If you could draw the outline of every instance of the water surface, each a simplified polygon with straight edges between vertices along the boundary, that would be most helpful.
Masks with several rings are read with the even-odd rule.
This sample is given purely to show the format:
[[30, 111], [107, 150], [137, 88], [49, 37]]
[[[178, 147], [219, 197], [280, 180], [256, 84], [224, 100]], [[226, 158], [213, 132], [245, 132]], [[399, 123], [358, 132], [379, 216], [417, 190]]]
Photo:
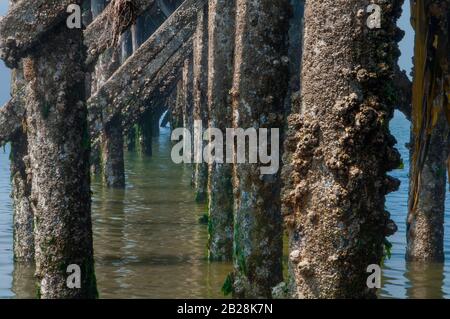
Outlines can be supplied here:
[[[222, 297], [220, 290], [225, 277], [232, 267], [227, 263], [209, 263], [206, 259], [207, 228], [198, 223], [198, 219], [206, 210], [205, 206], [195, 204], [192, 190], [190, 186], [191, 170], [187, 166], [173, 164], [170, 158], [171, 144], [169, 140], [169, 130], [163, 129], [160, 137], [154, 140], [154, 156], [150, 158], [140, 156], [134, 153], [126, 153], [126, 190], [112, 190], [104, 188], [99, 180], [93, 180], [93, 221], [96, 268], [100, 297], [105, 298], [213, 298]], [[425, 265], [405, 263], [405, 224], [407, 208], [408, 171], [409, 163], [408, 152], [405, 146], [409, 138], [409, 124], [401, 113], [397, 113], [390, 126], [396, 137], [405, 165], [404, 169], [394, 171], [392, 175], [401, 179], [402, 185], [399, 191], [388, 196], [387, 207], [400, 230], [389, 240], [393, 243], [391, 259], [385, 261], [383, 285], [379, 295], [384, 298], [438, 298], [450, 296], [449, 267], [442, 264]], [[12, 211], [10, 197], [8, 150], [0, 152], [0, 298], [33, 297], [35, 292], [31, 269], [12, 265]], [[450, 218], [447, 199], [446, 220], [446, 261], [450, 260], [448, 235]]]

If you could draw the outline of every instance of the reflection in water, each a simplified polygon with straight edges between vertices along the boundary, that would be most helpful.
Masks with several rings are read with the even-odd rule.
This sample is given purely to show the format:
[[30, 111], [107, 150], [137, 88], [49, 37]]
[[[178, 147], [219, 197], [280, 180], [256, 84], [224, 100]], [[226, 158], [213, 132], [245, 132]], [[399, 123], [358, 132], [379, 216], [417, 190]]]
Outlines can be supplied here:
[[221, 297], [220, 289], [225, 277], [232, 267], [228, 264], [209, 264], [206, 260], [207, 233], [205, 227], [198, 222], [199, 217], [206, 211], [206, 206], [194, 204], [193, 193], [189, 185], [191, 176], [190, 170], [182, 166], [174, 164], [170, 158], [171, 145], [168, 130], [163, 130], [158, 143], [154, 143], [154, 157], [141, 157], [134, 153], [126, 154], [126, 172], [127, 188], [123, 190], [113, 190], [104, 188], [98, 180], [93, 181], [93, 194], [94, 245], [96, 260], [96, 270], [100, 295], [105, 298], [120, 297], [141, 298], [145, 297], [158, 298]]
[[[133, 153], [126, 153], [126, 172], [127, 188], [123, 190], [113, 190], [104, 188], [98, 179], [93, 180], [93, 220], [96, 269], [100, 298], [211, 298], [222, 297], [220, 290], [225, 277], [232, 267], [227, 263], [209, 263], [206, 259], [207, 228], [197, 222], [206, 209], [205, 205], [196, 205], [190, 183], [191, 173], [189, 168], [173, 164], [170, 158], [171, 145], [168, 130], [164, 129], [160, 137], [154, 140], [154, 156], [150, 158], [141, 157]], [[404, 145], [409, 140], [409, 124], [401, 114], [397, 113], [390, 127], [398, 139], [398, 147], [404, 160], [405, 168], [393, 172], [394, 176], [401, 179], [402, 185], [399, 191], [388, 196], [387, 207], [400, 230], [390, 240], [393, 244], [391, 259], [385, 261], [380, 298], [450, 297], [449, 265], [433, 265], [425, 267], [418, 265], [405, 263], [405, 224], [407, 205], [408, 175], [408, 153]], [[12, 210], [9, 196], [10, 188], [8, 152], [0, 152], [0, 298], [16, 297], [23, 298], [36, 296], [32, 269], [17, 265], [13, 273], [12, 250]], [[450, 231], [448, 210], [449, 204], [447, 199], [446, 224], [445, 229], [446, 237], [445, 254], [449, 261], [450, 244], [448, 235]]]
[[411, 262], [407, 262], [405, 276], [409, 281], [406, 291], [407, 291], [407, 297], [413, 299], [442, 299], [444, 294], [442, 289], [444, 277], [443, 272], [444, 267], [442, 263], [431, 263]]

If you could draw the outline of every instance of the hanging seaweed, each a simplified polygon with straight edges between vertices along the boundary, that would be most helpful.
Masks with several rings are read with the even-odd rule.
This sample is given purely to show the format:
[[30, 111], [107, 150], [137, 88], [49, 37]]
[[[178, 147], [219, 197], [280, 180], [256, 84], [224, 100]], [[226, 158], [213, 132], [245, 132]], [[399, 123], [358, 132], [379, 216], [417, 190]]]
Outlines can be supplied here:
[[110, 5], [106, 10], [109, 10], [108, 15], [108, 21], [111, 26], [113, 35], [111, 43], [109, 44], [111, 48], [116, 45], [119, 41], [121, 34], [130, 26], [135, 23], [137, 17], [136, 14], [136, 8], [133, 0], [113, 0]]

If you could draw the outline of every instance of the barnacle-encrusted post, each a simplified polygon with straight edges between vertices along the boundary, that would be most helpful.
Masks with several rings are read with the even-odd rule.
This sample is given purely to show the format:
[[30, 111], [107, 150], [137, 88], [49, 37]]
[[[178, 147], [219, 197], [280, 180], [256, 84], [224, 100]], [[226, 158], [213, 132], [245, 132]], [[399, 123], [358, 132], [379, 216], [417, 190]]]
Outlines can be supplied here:
[[[403, 35], [395, 24], [401, 12], [402, 1], [384, 0], [375, 1], [363, 0], [332, 1], [328, 0], [306, 1], [301, 93], [301, 104], [288, 119], [289, 129], [286, 139], [283, 174], [285, 184], [282, 193], [283, 211], [290, 238], [290, 259], [296, 283], [295, 296], [301, 298], [371, 298], [376, 296], [376, 289], [369, 289], [367, 285], [367, 267], [372, 264], [380, 265], [387, 236], [395, 232], [396, 228], [384, 206], [386, 194], [397, 189], [399, 182], [385, 174], [400, 165], [400, 155], [394, 147], [396, 141], [390, 134], [388, 125], [394, 111], [393, 78], [399, 54], [397, 43]], [[380, 8], [381, 28], [367, 26], [368, 16]], [[379, 6], [367, 12], [369, 4]]]
[[[11, 153], [10, 157], [11, 183], [12, 192], [11, 194], [13, 206], [13, 229], [14, 239], [13, 243], [14, 259], [17, 262], [31, 263], [34, 259], [34, 232], [33, 213], [30, 204], [31, 182], [31, 175], [29, 163], [27, 135], [26, 134], [26, 128], [21, 124], [14, 134], [11, 140]], [[11, 95], [15, 97], [23, 109], [25, 106], [25, 102], [22, 97], [26, 86], [26, 82], [23, 75], [23, 68], [21, 62], [18, 67], [12, 71], [11, 88]], [[17, 0], [10, 0], [10, 6], [16, 5]]]
[[[208, 123], [207, 97], [208, 73], [208, 7], [207, 5], [198, 13], [197, 28], [194, 35], [193, 48], [193, 115], [194, 121], [199, 121], [202, 125], [202, 130], [198, 136], [194, 136], [203, 147], [207, 145], [203, 138], [203, 132], [207, 129]], [[195, 196], [195, 200], [200, 203], [205, 203], [208, 198], [207, 190], [208, 186], [208, 165], [204, 160], [199, 163], [194, 163], [194, 180], [193, 180]]]
[[[234, 128], [268, 128], [270, 133], [272, 128], [282, 129], [284, 118], [284, 102], [288, 85], [288, 53], [287, 36], [289, 25], [289, 0], [236, 0], [236, 31], [233, 85], [232, 90], [233, 122]], [[235, 192], [234, 201], [235, 212], [234, 223], [234, 298], [271, 298], [272, 288], [282, 281], [282, 219], [280, 211], [280, 172], [268, 175], [262, 175], [260, 170], [262, 164], [251, 164], [235, 164], [233, 187]], [[270, 152], [280, 152], [270, 141], [267, 147], [273, 147]]]
[[[53, 28], [51, 32], [31, 54], [24, 64], [24, 76], [28, 83], [26, 101], [28, 144], [32, 174], [31, 203], [34, 212], [36, 276], [38, 280], [38, 293], [41, 298], [95, 298], [97, 294], [94, 267], [91, 216], [91, 205], [89, 159], [90, 144], [87, 123], [87, 112], [85, 92], [84, 48], [82, 31], [78, 29], [69, 29], [64, 22]], [[69, 265], [77, 265], [81, 271], [80, 277], [81, 287], [71, 289], [67, 284]]]
[[[235, 0], [211, 0], [209, 4], [208, 33], [209, 31], [208, 46], [208, 101], [209, 127], [220, 129], [223, 134], [227, 129], [232, 127], [231, 97], [229, 93], [232, 87], [235, 22]], [[209, 235], [208, 245], [209, 251], [209, 259], [214, 260], [231, 260], [233, 247], [233, 198], [232, 175], [232, 163], [214, 163], [209, 166], [208, 178], [209, 208], [209, 223], [208, 227]], [[226, 146], [224, 146], [223, 151], [225, 155]]]

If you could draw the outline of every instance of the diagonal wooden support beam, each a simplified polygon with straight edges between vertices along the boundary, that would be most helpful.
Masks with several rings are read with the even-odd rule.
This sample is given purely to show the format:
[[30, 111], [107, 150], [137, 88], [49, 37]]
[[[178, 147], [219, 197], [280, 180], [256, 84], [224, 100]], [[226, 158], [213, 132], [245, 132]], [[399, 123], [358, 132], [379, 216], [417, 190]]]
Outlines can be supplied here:
[[[114, 3], [110, 2], [105, 9], [87, 28], [84, 32], [85, 44], [87, 48], [87, 52], [86, 64], [91, 65], [96, 62], [100, 54], [113, 44], [114, 34], [113, 21], [111, 18], [111, 11]], [[169, 17], [184, 0], [173, 0], [169, 1], [165, 0], [134, 0], [133, 3], [134, 16], [140, 16], [153, 7], [156, 7], [161, 10], [164, 16]], [[119, 33], [122, 33], [131, 26], [132, 21], [123, 21], [122, 27]]]
[[0, 109], [0, 146], [10, 141], [11, 139], [16, 133], [21, 126], [24, 119], [25, 110], [23, 101], [21, 93], [18, 93]]
[[[84, 41], [87, 48], [87, 59], [86, 61], [87, 65], [91, 65], [96, 62], [98, 56], [113, 44], [114, 33], [113, 26], [113, 20], [111, 16], [113, 9], [114, 1], [111, 1], [103, 11], [87, 28], [84, 32]], [[156, 3], [155, 0], [133, 0], [133, 16], [139, 16]], [[128, 29], [134, 21], [130, 20], [131, 21], [124, 21], [121, 30], [119, 30], [121, 33]]]
[[170, 58], [166, 64], [147, 85], [143, 89], [142, 94], [143, 100], [138, 99], [130, 101], [125, 110], [122, 110], [122, 124], [126, 131], [133, 126], [143, 113], [158, 106], [164, 102], [175, 88], [178, 82], [181, 78], [181, 70], [185, 60], [192, 55], [192, 40], [189, 40]]
[[[174, 88], [179, 79], [180, 70], [184, 62], [192, 53], [192, 38], [190, 38], [177, 50], [170, 56], [164, 64], [157, 69], [152, 69], [146, 74], [142, 74], [140, 79], [128, 87], [123, 88], [124, 92], [129, 92], [121, 94], [111, 103], [98, 95], [93, 96], [88, 102], [89, 114], [89, 123], [91, 135], [91, 139], [94, 144], [98, 143], [98, 137], [103, 127], [114, 119], [117, 114], [121, 114], [123, 130], [126, 132], [139, 118], [141, 114], [155, 106], [155, 100], [161, 100], [166, 98]], [[136, 88], [136, 84], [141, 81], [145, 81], [140, 88]], [[114, 75], [110, 80], [114, 80]], [[104, 86], [101, 90], [105, 89]]]
[[140, 108], [135, 107], [134, 101], [142, 101], [151, 96], [157, 86], [173, 68], [173, 62], [180, 56], [186, 55], [193, 49], [188, 47], [192, 45], [191, 38], [195, 30], [198, 11], [204, 6], [207, 0], [186, 0], [166, 21], [113, 75], [89, 100], [90, 117], [94, 135], [117, 114], [121, 113], [124, 118], [130, 118], [130, 112]]
[[9, 12], [0, 22], [0, 58], [10, 67], [16, 66], [17, 62], [33, 47], [54, 27], [63, 21], [67, 16], [66, 9], [71, 4], [80, 4], [82, 0], [35, 0], [31, 2], [28, 0], [22, 0], [10, 8]]

